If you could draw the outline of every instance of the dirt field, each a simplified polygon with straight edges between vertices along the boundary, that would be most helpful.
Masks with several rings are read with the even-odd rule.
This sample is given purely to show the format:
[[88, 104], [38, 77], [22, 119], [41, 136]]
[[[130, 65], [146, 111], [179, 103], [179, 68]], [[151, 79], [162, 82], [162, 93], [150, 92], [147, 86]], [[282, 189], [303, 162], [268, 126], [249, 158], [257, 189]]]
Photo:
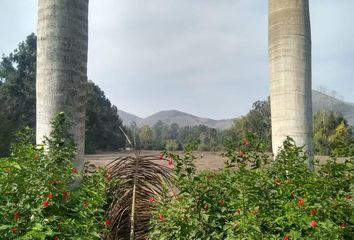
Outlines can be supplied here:
[[[227, 159], [222, 157], [220, 152], [195, 152], [195, 156], [197, 157], [196, 164], [198, 170], [210, 169], [211, 170], [217, 170], [224, 167], [224, 161]], [[98, 166], [104, 166], [106, 165], [118, 157], [123, 156], [129, 155], [133, 155], [133, 152], [126, 151], [124, 152], [109, 152], [89, 155], [85, 155], [85, 160]], [[141, 151], [139, 155], [153, 155], [160, 156], [161, 151]], [[167, 165], [167, 161], [158, 161], [160, 162]], [[182, 152], [177, 152], [178, 154], [182, 154]]]
[[[197, 157], [196, 164], [198, 170], [207, 170], [205, 169], [213, 170], [217, 170], [224, 167], [225, 165], [224, 163], [227, 159], [223, 157], [221, 152], [195, 152], [195, 156]], [[96, 154], [89, 155], [85, 155], [85, 160], [98, 166], [104, 166], [120, 156], [132, 155], [135, 153], [128, 151], [122, 152], [107, 152]], [[141, 151], [139, 155], [154, 155], [159, 156], [161, 151]], [[329, 157], [323, 156], [316, 156], [315, 159], [323, 163]], [[167, 165], [167, 161], [158, 161], [160, 162]], [[182, 152], [177, 152], [178, 154], [182, 154]]]

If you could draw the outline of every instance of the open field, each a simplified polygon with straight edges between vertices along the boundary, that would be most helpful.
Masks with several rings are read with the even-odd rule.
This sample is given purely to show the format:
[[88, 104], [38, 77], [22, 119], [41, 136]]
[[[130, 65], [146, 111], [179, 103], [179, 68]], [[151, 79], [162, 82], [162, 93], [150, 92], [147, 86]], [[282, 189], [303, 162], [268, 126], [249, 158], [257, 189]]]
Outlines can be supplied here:
[[[213, 170], [217, 170], [224, 167], [224, 162], [227, 158], [222, 157], [220, 152], [195, 152], [195, 156], [197, 157], [196, 164], [198, 170], [203, 170], [208, 169]], [[102, 166], [106, 165], [115, 159], [121, 156], [132, 155], [135, 153], [129, 151], [122, 152], [107, 152], [96, 154], [89, 155], [85, 155], [85, 160], [98, 166]], [[139, 155], [153, 155], [160, 156], [161, 151], [141, 151]], [[168, 162], [159, 160], [159, 162], [167, 165]], [[184, 154], [181, 152], [175, 152], [177, 153]]]
[[[213, 170], [217, 170], [225, 166], [224, 162], [228, 159], [223, 157], [221, 152], [195, 152], [195, 156], [197, 157], [196, 164], [198, 170], [207, 170], [205, 169]], [[131, 155], [135, 154], [131, 151], [124, 151], [120, 152], [106, 152], [95, 154], [85, 155], [85, 160], [90, 162], [97, 166], [104, 166], [106, 165], [115, 159], [121, 156]], [[160, 151], [141, 151], [139, 155], [153, 155], [160, 156]], [[320, 161], [321, 164], [329, 157], [325, 156], [315, 156], [315, 159]], [[167, 165], [167, 161], [158, 161], [160, 162]], [[175, 153], [184, 154], [181, 152], [177, 152]]]

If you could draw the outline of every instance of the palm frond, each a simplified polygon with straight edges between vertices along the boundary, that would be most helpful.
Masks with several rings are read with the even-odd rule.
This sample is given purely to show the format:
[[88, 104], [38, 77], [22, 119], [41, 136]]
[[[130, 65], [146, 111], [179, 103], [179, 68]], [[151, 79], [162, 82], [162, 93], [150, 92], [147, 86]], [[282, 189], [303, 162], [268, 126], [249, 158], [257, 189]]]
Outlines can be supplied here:
[[172, 173], [171, 169], [153, 161], [160, 160], [159, 156], [149, 155], [142, 156], [136, 155], [134, 156], [126, 156], [118, 158], [108, 165], [108, 171], [111, 175], [112, 188], [110, 189], [112, 200], [109, 211], [111, 231], [105, 238], [109, 240], [126, 239], [146, 239], [149, 229], [149, 223], [153, 206], [152, 199], [158, 199], [162, 194], [164, 186], [172, 186], [171, 181]]

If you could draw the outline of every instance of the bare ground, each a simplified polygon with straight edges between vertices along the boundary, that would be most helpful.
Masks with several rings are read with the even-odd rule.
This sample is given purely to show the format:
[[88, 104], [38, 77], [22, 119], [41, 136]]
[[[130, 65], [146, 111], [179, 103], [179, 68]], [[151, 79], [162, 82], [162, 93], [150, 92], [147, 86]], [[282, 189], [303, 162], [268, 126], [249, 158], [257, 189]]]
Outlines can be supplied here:
[[[195, 156], [197, 157], [196, 164], [197, 170], [217, 170], [225, 166], [224, 162], [228, 159], [223, 157], [221, 152], [195, 152]], [[121, 152], [106, 152], [95, 154], [85, 155], [85, 160], [97, 166], [104, 166], [106, 165], [115, 159], [122, 156], [131, 155], [135, 154], [131, 151], [123, 151]], [[143, 155], [154, 155], [159, 156], [161, 152], [159, 151], [142, 151], [138, 154]], [[315, 159], [320, 161], [320, 164], [324, 162], [329, 158], [326, 156], [315, 156]], [[167, 165], [167, 161], [158, 161], [161, 163]], [[175, 152], [178, 154], [184, 154], [181, 152]]]

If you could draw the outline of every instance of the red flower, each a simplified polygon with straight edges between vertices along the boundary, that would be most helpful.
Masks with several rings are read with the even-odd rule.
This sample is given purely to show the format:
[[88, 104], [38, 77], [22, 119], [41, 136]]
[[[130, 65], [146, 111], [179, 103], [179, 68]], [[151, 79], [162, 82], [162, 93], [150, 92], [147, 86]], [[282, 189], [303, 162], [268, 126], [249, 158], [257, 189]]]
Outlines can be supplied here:
[[316, 228], [317, 226], [317, 222], [314, 220], [312, 220], [311, 223], [311, 227]]
[[164, 160], [164, 155], [162, 153], [159, 158], [160, 160]]
[[53, 198], [53, 195], [51, 191], [48, 195], [48, 198], [51, 199]]
[[163, 214], [159, 214], [159, 218], [160, 222], [163, 222], [165, 219]]
[[72, 170], [73, 175], [74, 174], [77, 174], [78, 172], [77, 168], [74, 167]]
[[301, 207], [305, 202], [304, 199], [299, 199], [298, 202], [298, 203]]
[[108, 219], [105, 220], [105, 225], [108, 226], [111, 224], [111, 221]]
[[62, 193], [63, 195], [63, 199], [66, 200], [67, 200], [68, 196], [68, 192], [64, 192]]
[[317, 211], [314, 207], [313, 209], [312, 207], [311, 214], [315, 216], [316, 214], [317, 216]]
[[168, 160], [168, 165], [171, 166], [173, 165], [173, 160]]
[[340, 228], [343, 229], [345, 228], [345, 224], [343, 222], [341, 225], [340, 223]]
[[288, 234], [287, 236], [286, 234], [283, 238], [283, 240], [289, 240]]
[[49, 201], [47, 200], [46, 200], [41, 204], [45, 207], [47, 207], [49, 205]]
[[16, 227], [12, 227], [11, 230], [12, 233], [15, 234], [17, 233], [17, 228]]
[[52, 239], [55, 240], [59, 240], [59, 238], [60, 237], [56, 236]]
[[20, 216], [19, 212], [15, 212], [13, 216], [14, 221], [15, 220], [17, 220], [21, 217]]
[[150, 203], [154, 203], [155, 201], [154, 197], [151, 197], [149, 200]]

